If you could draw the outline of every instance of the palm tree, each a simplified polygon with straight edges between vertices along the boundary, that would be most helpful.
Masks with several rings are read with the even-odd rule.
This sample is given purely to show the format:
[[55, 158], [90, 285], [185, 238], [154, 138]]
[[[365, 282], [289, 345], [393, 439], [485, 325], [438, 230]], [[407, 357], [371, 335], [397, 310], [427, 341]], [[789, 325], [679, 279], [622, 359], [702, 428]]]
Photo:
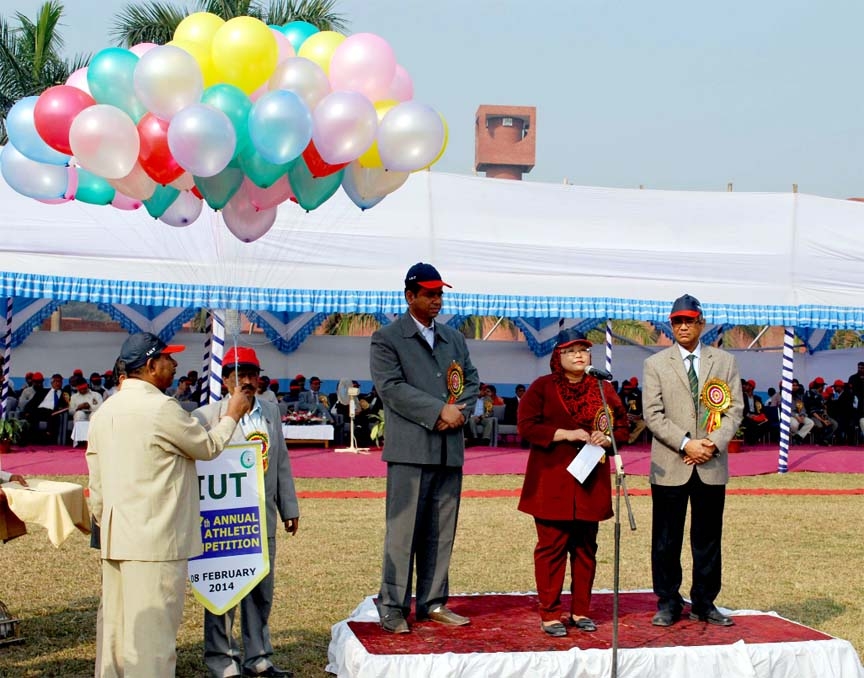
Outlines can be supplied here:
[[[226, 20], [241, 16], [252, 16], [268, 24], [279, 25], [298, 20], [307, 21], [322, 30], [344, 31], [347, 27], [346, 19], [334, 10], [337, 0], [272, 0], [267, 4], [252, 0], [197, 0], [194, 4], [195, 10], [212, 13]], [[190, 12], [184, 7], [156, 0], [127, 6], [115, 17], [111, 34], [119, 43], [128, 47], [144, 42], [164, 44], [172, 40], [176, 27]]]
[[37, 95], [49, 87], [64, 83], [72, 72], [87, 65], [90, 55], [76, 56], [70, 61], [60, 55], [64, 42], [57, 28], [65, 7], [57, 0], [51, 0], [41, 6], [34, 21], [19, 12], [14, 15], [18, 26], [13, 26], [9, 19], [0, 15], [0, 145], [5, 144], [7, 140], [5, 125], [6, 116], [16, 101], [24, 97]]
[[[522, 337], [521, 332], [510, 319], [496, 316], [481, 316], [473, 315], [467, 317], [459, 329], [466, 338], [471, 339], [481, 340], [485, 337], [508, 340], [518, 341]], [[494, 331], [494, 335], [489, 333]]]
[[381, 325], [377, 318], [371, 314], [355, 313], [337, 313], [329, 315], [315, 334], [320, 334], [340, 336], [370, 336], [379, 329]]

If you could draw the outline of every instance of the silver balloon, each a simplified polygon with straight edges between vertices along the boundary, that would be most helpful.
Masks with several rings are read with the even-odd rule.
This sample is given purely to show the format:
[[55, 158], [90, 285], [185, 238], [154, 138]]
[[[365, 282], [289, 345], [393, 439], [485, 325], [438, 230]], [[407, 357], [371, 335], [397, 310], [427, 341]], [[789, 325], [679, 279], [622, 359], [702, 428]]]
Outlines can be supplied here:
[[264, 235], [269, 231], [276, 219], [278, 208], [274, 207], [267, 209], [259, 210], [252, 204], [246, 191], [240, 189], [222, 211], [222, 215], [225, 223], [230, 232], [241, 241], [248, 243], [255, 241]]
[[436, 158], [444, 142], [444, 126], [440, 115], [430, 106], [414, 101], [402, 102], [390, 110], [380, 122], [377, 135], [377, 143], [382, 163], [386, 169], [411, 172], [427, 166]]
[[313, 111], [320, 101], [331, 92], [330, 82], [324, 71], [313, 61], [300, 57], [295, 57], [287, 59], [278, 65], [269, 82], [270, 91], [280, 89], [292, 91], [302, 99], [310, 111]]
[[346, 181], [350, 183], [357, 195], [363, 200], [368, 201], [377, 198], [382, 198], [400, 188], [407, 180], [410, 174], [409, 172], [392, 171], [381, 168], [366, 168], [360, 165], [358, 160], [348, 165], [343, 182], [343, 187]]
[[208, 177], [216, 175], [226, 167], [233, 157], [236, 146], [236, 132], [228, 116], [216, 108], [206, 104], [193, 104], [176, 113], [170, 122], [167, 135], [169, 148], [177, 163], [186, 170], [196, 176]]

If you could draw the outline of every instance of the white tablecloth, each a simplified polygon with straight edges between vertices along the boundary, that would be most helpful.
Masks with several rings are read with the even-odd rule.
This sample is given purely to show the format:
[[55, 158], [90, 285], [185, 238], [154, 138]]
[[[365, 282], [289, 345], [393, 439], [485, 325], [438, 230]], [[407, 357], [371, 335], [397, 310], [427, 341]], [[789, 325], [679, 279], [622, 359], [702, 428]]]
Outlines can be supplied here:
[[283, 424], [282, 428], [283, 432], [283, 437], [287, 440], [300, 440], [331, 441], [334, 437], [334, 427], [331, 425], [307, 425], [295, 426]]
[[89, 421], [78, 421], [74, 423], [71, 437], [73, 444], [77, 444], [80, 442], [86, 442], [88, 439], [89, 425]]

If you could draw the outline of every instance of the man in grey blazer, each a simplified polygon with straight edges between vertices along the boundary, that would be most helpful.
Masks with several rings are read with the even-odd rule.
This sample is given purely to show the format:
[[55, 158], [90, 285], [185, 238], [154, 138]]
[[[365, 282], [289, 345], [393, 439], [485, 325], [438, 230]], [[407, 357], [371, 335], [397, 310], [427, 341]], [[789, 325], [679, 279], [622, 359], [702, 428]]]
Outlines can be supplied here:
[[[293, 674], [274, 665], [271, 660], [273, 649], [270, 638], [269, 619], [274, 590], [277, 513], [289, 535], [295, 535], [299, 526], [299, 508], [289, 459], [283, 434], [278, 406], [255, 396], [261, 367], [255, 351], [246, 347], [230, 348], [223, 361], [222, 376], [230, 396], [220, 402], [213, 402], [194, 411], [193, 415], [207, 428], [217, 425], [233, 399], [244, 399], [252, 402], [252, 408], [240, 421], [231, 440], [233, 444], [257, 439], [264, 443], [264, 474], [266, 519], [270, 568], [269, 574], [240, 602], [243, 644], [242, 676], [285, 677]], [[236, 607], [222, 615], [215, 615], [205, 609], [204, 620], [205, 663], [214, 678], [233, 678], [241, 675], [241, 654], [232, 632]]]
[[221, 419], [209, 432], [176, 401], [163, 393], [173, 381], [177, 363], [171, 355], [185, 348], [167, 345], [152, 333], [131, 334], [122, 346], [120, 357], [128, 372], [121, 391], [107, 400], [91, 422], [86, 457], [89, 469], [90, 509], [101, 530], [103, 633], [97, 674], [105, 678], [136, 675], [158, 678], [174, 676], [176, 665], [176, 638], [183, 614], [188, 559], [202, 554], [198, 476], [194, 460], [212, 459], [221, 453], [249, 405], [248, 401], [231, 403]]
[[434, 320], [441, 308], [444, 286], [450, 287], [431, 264], [417, 263], [406, 274], [404, 294], [409, 310], [393, 323], [383, 327], [371, 336], [370, 373], [384, 405], [386, 432], [382, 458], [388, 463], [386, 491], [386, 526], [381, 586], [377, 601], [382, 628], [393, 633], [407, 633], [412, 591], [412, 570], [417, 569], [415, 618], [451, 625], [469, 624], [469, 619], [446, 608], [449, 594], [448, 574], [460, 502], [464, 448], [463, 428], [466, 413], [470, 413], [478, 394], [479, 376], [471, 361], [463, 334]]
[[682, 580], [681, 552], [688, 501], [691, 508], [690, 540], [693, 564], [690, 619], [728, 627], [734, 622], [716, 608], [714, 602], [721, 588], [721, 545], [725, 489], [728, 478], [728, 459], [726, 449], [742, 420], [743, 404], [739, 372], [733, 356], [723, 350], [700, 344], [699, 339], [705, 326], [701, 305], [696, 298], [685, 294], [674, 302], [669, 318], [677, 344], [647, 359], [644, 364], [643, 412], [646, 423], [653, 435], [650, 477], [652, 493], [652, 571], [654, 591], [658, 598], [658, 610], [651, 622], [657, 626], [670, 626], [681, 617], [684, 601], [679, 591]]

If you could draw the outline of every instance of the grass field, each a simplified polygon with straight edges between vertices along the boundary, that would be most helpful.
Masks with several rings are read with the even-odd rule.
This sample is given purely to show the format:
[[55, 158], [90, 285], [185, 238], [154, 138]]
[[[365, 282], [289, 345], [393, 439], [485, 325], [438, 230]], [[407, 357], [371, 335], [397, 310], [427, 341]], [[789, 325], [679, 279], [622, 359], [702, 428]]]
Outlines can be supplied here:
[[[724, 607], [769, 610], [850, 641], [864, 656], [864, 563], [860, 528], [864, 521], [864, 495], [759, 495], [728, 496], [724, 540], [724, 587], [717, 602]], [[347, 616], [364, 597], [378, 592], [384, 523], [384, 499], [301, 499], [301, 530], [294, 539], [280, 533], [277, 546], [276, 593], [271, 622], [276, 664], [294, 670], [296, 675], [323, 678], [331, 625]], [[84, 535], [76, 534], [57, 550], [51, 546], [40, 527], [30, 525], [30, 534], [0, 547], [0, 597], [20, 620], [25, 644], [0, 647], [0, 677], [92, 676], [95, 650], [95, 615], [99, 593], [99, 558]], [[451, 570], [452, 592], [530, 591], [534, 589], [532, 552], [535, 538], [532, 519], [516, 510], [516, 498], [464, 498]], [[650, 498], [636, 495], [631, 499], [638, 529], [632, 533], [622, 515], [621, 590], [650, 589]], [[733, 478], [729, 487], [759, 489], [851, 489], [864, 487], [864, 475], [796, 474]], [[201, 659], [202, 609], [189, 594], [178, 642], [178, 677], [189, 678], [205, 675]], [[300, 479], [298, 491], [384, 491], [384, 479]], [[601, 524], [596, 589], [613, 588], [613, 530], [611, 521]], [[513, 489], [521, 486], [520, 476], [466, 476], [464, 489]], [[647, 489], [646, 478], [629, 477], [629, 489]], [[58, 478], [86, 484], [86, 477]], [[684, 593], [690, 588], [685, 574]]]

